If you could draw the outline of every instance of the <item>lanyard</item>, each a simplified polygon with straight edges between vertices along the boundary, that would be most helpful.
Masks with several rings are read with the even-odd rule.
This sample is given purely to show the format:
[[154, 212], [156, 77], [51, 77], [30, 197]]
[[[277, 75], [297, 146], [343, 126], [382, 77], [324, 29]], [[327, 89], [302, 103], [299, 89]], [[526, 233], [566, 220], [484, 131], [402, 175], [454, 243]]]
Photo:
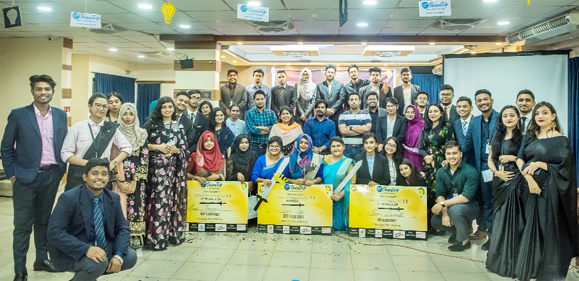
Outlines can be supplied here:
[[[95, 140], [95, 138], [90, 124], [87, 124], [89, 128], [91, 137], [93, 140], [93, 144], [95, 145], [95, 149], [98, 149], [99, 141], [101, 139]], [[98, 158], [98, 154], [96, 153], [99, 153], [95, 151], [95, 158]]]

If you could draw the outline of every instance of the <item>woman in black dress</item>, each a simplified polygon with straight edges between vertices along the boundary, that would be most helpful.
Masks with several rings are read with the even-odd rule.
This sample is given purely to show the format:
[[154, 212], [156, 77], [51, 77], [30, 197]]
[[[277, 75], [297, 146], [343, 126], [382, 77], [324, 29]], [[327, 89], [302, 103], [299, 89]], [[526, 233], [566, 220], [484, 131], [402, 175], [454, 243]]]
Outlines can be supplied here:
[[577, 204], [577, 196], [575, 166], [573, 155], [568, 139], [562, 133], [555, 110], [551, 104], [546, 102], [540, 102], [535, 106], [532, 118], [518, 154], [517, 164], [523, 175], [522, 187], [526, 221], [525, 227], [521, 238], [520, 249], [515, 270], [515, 277], [520, 280], [564, 280], [567, 274], [568, 268], [572, 258], [579, 255], [578, 239]]
[[490, 247], [487, 256], [487, 269], [504, 277], [515, 278], [514, 271], [519, 250], [520, 240], [524, 227], [524, 211], [520, 185], [522, 176], [516, 164], [518, 151], [522, 141], [523, 135], [521, 129], [519, 110], [515, 106], [507, 105], [502, 109], [496, 122], [494, 135], [491, 142], [491, 147], [488, 159], [488, 166], [494, 175], [492, 185], [493, 194], [494, 230], [492, 234]]
[[250, 140], [248, 134], [240, 134], [235, 140], [230, 158], [228, 158], [226, 165], [227, 168], [226, 173], [226, 181], [238, 181], [248, 184], [248, 193], [255, 194], [254, 186], [251, 178], [255, 163], [259, 157], [256, 152], [250, 149]]

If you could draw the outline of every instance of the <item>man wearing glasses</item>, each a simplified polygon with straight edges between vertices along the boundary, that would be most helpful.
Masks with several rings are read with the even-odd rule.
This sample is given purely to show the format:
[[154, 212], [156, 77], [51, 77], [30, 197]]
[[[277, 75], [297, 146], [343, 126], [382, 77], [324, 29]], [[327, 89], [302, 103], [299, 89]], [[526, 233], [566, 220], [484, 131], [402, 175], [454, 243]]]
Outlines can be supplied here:
[[187, 110], [187, 114], [191, 119], [193, 127], [191, 135], [193, 136], [190, 142], [190, 147], [192, 153], [196, 151], [198, 141], [202, 133], [209, 129], [209, 120], [207, 117], [200, 113], [198, 109], [201, 102], [200, 91], [198, 90], [192, 90], [188, 92], [190, 96], [189, 103]]

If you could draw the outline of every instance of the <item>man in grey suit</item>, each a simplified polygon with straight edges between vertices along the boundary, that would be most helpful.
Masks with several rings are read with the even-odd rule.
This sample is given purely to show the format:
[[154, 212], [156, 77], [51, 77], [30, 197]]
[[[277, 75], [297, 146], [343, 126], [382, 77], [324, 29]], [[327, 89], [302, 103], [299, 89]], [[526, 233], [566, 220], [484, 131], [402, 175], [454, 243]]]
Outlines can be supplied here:
[[[296, 88], [286, 84], [287, 80], [287, 73], [283, 70], [277, 71], [277, 81], [280, 84], [271, 88], [271, 93], [272, 97], [271, 108], [278, 116], [282, 107], [286, 106], [290, 108], [293, 115], [297, 102], [297, 95]], [[294, 120], [298, 121], [297, 120], [294, 115]]]
[[238, 71], [235, 69], [229, 69], [227, 73], [228, 84], [221, 86], [220, 90], [221, 92], [220, 107], [225, 110], [228, 116], [231, 114], [229, 108], [233, 104], [237, 104], [242, 112], [241, 114], [243, 115], [247, 102], [247, 92], [245, 86], [237, 83], [238, 75]]
[[404, 116], [404, 111], [407, 105], [414, 104], [416, 94], [421, 91], [420, 86], [411, 84], [410, 81], [412, 78], [412, 71], [408, 68], [403, 68], [401, 71], [401, 79], [403, 84], [394, 88], [394, 97], [398, 100], [399, 104], [397, 113], [402, 116]]
[[326, 66], [325, 74], [327, 80], [321, 83], [316, 86], [317, 94], [316, 99], [321, 99], [327, 102], [329, 106], [326, 112], [326, 116], [335, 123], [336, 127], [336, 135], [339, 135], [338, 123], [340, 115], [343, 113], [343, 105], [345, 100], [348, 95], [345, 88], [344, 84], [340, 82], [334, 80], [336, 73], [336, 68], [332, 63]]
[[388, 114], [387, 110], [378, 106], [378, 95], [376, 92], [372, 91], [366, 95], [366, 102], [364, 102], [368, 105], [367, 109], [371, 117], [372, 123], [372, 127], [370, 132], [376, 134], [377, 125], [377, 121], [380, 117], [385, 116]]

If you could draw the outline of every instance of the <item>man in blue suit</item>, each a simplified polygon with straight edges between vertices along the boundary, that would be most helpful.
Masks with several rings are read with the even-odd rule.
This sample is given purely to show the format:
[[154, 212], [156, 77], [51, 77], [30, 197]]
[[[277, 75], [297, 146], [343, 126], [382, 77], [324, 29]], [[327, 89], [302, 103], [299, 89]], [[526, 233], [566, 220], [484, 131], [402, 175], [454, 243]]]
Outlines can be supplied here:
[[[471, 99], [465, 96], [463, 96], [458, 99], [456, 107], [457, 112], [460, 118], [454, 121], [453, 126], [454, 131], [457, 139], [460, 145], [461, 145], [465, 142], [466, 134], [468, 131], [469, 126], [473, 118], [472, 113], [473, 107]], [[474, 151], [464, 152], [463, 155], [462, 160], [466, 163], [473, 167], [476, 167]]]
[[129, 228], [121, 207], [119, 195], [105, 189], [109, 181], [109, 161], [105, 159], [94, 158], [89, 160], [85, 167], [83, 175], [84, 183], [64, 193], [60, 196], [51, 216], [48, 228], [48, 248], [55, 267], [59, 271], [71, 271], [76, 273], [72, 280], [95, 280], [105, 273], [115, 273], [132, 268], [136, 263], [137, 259], [136, 252], [129, 247]]
[[[484, 210], [483, 215], [477, 219], [478, 228], [477, 233], [474, 234], [475, 238], [486, 236], [485, 227], [489, 236], [492, 232], [493, 222], [493, 218], [492, 203], [493, 199], [492, 192], [492, 173], [489, 169], [487, 161], [488, 161], [489, 148], [495, 126], [496, 119], [498, 118], [499, 113], [492, 108], [494, 101], [490, 92], [484, 88], [475, 92], [475, 104], [482, 114], [472, 119], [468, 129], [468, 133], [462, 146], [462, 151], [473, 151], [475, 156], [475, 161], [476, 167], [480, 174], [481, 189], [483, 194], [483, 200]], [[482, 250], [488, 250], [490, 243], [490, 237], [482, 246]]]
[[33, 267], [36, 272], [42, 270], [52, 272], [56, 271], [48, 257], [46, 246], [47, 242], [46, 235], [48, 222], [60, 181], [66, 171], [66, 165], [61, 158], [61, 150], [67, 131], [67, 119], [66, 114], [63, 110], [49, 106], [55, 92], [56, 83], [49, 75], [35, 75], [30, 77], [31, 92], [34, 100], [30, 105], [12, 110], [9, 115], [1, 145], [2, 164], [7, 178], [11, 181], [13, 188], [14, 229], [13, 234], [13, 253], [15, 276], [14, 280], [27, 280], [26, 257], [28, 251], [33, 225], [36, 251], [36, 259]]

